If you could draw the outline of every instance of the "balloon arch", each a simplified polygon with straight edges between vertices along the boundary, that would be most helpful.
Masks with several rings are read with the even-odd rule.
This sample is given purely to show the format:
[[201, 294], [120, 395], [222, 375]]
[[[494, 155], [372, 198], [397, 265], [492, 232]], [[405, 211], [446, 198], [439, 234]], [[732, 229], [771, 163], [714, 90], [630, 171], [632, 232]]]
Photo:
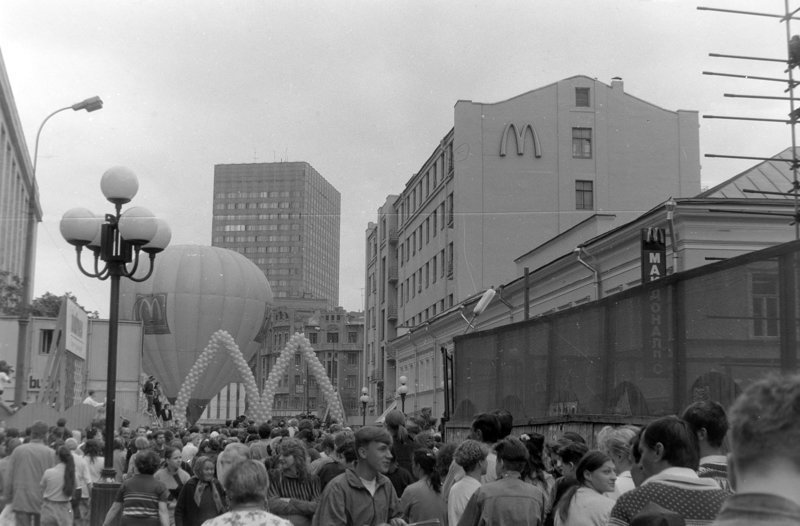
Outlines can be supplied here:
[[221, 355], [227, 354], [233, 363], [245, 387], [249, 416], [260, 423], [270, 419], [276, 390], [280, 379], [288, 367], [296, 351], [300, 351], [309, 364], [309, 371], [313, 374], [321, 388], [329, 407], [329, 412], [332, 418], [340, 422], [344, 422], [344, 412], [341, 401], [327, 376], [308, 339], [301, 332], [292, 335], [280, 355], [267, 380], [264, 390], [260, 397], [254, 377], [233, 337], [225, 330], [218, 330], [211, 337], [208, 344], [190, 370], [181, 387], [175, 402], [175, 416], [181, 419], [186, 413], [189, 401], [200, 379]]

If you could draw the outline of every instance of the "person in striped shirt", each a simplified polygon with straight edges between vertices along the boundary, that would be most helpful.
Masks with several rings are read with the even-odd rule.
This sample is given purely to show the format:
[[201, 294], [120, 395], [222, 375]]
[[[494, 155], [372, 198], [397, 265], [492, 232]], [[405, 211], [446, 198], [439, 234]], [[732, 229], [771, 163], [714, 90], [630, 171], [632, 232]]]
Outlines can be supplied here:
[[305, 446], [300, 440], [293, 438], [284, 438], [278, 448], [278, 468], [270, 473], [269, 502], [269, 508], [272, 513], [291, 522], [293, 526], [309, 526], [316, 511], [320, 495], [320, 488], [319, 477], [308, 472], [308, 463]]
[[144, 450], [137, 453], [134, 459], [136, 471], [133, 476], [124, 481], [117, 494], [116, 499], [109, 510], [102, 525], [107, 526], [114, 524], [118, 515], [122, 514], [121, 526], [169, 526], [170, 522], [168, 508], [169, 493], [165, 485], [153, 477], [162, 460], [157, 453], [151, 450]]
[[687, 422], [674, 416], [659, 418], [647, 425], [641, 435], [639, 446], [641, 453], [640, 464], [646, 478], [640, 486], [621, 495], [612, 509], [608, 524], [612, 526], [629, 526], [636, 515], [652, 503], [664, 509], [681, 515], [687, 526], [709, 525], [715, 518], [723, 503], [730, 493], [721, 489], [714, 479], [698, 477], [697, 470], [699, 463], [699, 449], [696, 436]]

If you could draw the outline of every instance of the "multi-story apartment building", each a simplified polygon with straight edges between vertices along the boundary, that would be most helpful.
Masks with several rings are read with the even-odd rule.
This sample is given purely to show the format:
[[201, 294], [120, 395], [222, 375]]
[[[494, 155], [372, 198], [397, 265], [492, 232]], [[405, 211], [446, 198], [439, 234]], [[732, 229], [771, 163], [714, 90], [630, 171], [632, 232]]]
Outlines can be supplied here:
[[366, 273], [365, 316], [365, 366], [364, 377], [370, 379], [372, 386], [372, 402], [370, 406], [373, 411], [376, 406], [375, 401], [384, 399], [384, 368], [387, 350], [384, 342], [389, 341], [396, 337], [398, 313], [397, 300], [398, 260], [397, 246], [398, 242], [397, 215], [394, 210], [394, 204], [398, 197], [391, 194], [379, 209], [379, 224], [370, 223], [367, 230], [367, 241], [365, 249], [366, 259], [365, 265]]
[[[498, 103], [456, 102], [453, 125], [399, 196], [379, 209], [378, 225], [397, 220], [397, 245], [387, 243], [385, 256], [379, 226], [373, 224], [367, 231], [367, 292], [364, 308], [375, 308], [376, 330], [367, 330], [366, 354], [375, 353], [375, 366], [367, 369], [375, 413], [383, 410], [396, 396], [397, 363], [387, 342], [481, 291], [517, 277], [515, 258], [563, 233], [596, 214], [608, 213], [609, 218], [598, 227], [607, 230], [628, 222], [670, 196], [692, 196], [700, 192], [699, 129], [696, 111], [668, 111], [624, 92], [622, 79], [612, 79], [611, 86], [585, 76], [574, 76]], [[381, 297], [396, 297], [396, 314], [381, 301]], [[397, 260], [397, 277], [390, 273], [392, 261]], [[370, 284], [370, 275], [378, 280], [374, 289]]]
[[[269, 352], [262, 354], [259, 366], [262, 389], [279, 356], [294, 333], [301, 332], [305, 334], [338, 394], [348, 417], [358, 415], [360, 394], [363, 376], [361, 370], [364, 329], [364, 317], [362, 312], [348, 312], [342, 308], [328, 309], [313, 300], [300, 300], [276, 307], [271, 314]], [[315, 413], [321, 417], [327, 404], [305, 357], [298, 350], [286, 371], [280, 376], [271, 414], [278, 416], [287, 416], [302, 413]]]
[[311, 166], [304, 162], [280, 162], [276, 163], [235, 164], [215, 165], [214, 184], [214, 212], [212, 226], [212, 245], [239, 251], [259, 266], [268, 277], [277, 304], [287, 299], [308, 298], [325, 299], [331, 309], [338, 304], [339, 284], [339, 251], [341, 194]]
[[[3, 60], [0, 54], [0, 270], [22, 279], [33, 280], [36, 234], [35, 224], [41, 221], [42, 214], [38, 199], [38, 191], [33, 175], [32, 166], [12, 91]], [[26, 262], [26, 253], [30, 260]]]

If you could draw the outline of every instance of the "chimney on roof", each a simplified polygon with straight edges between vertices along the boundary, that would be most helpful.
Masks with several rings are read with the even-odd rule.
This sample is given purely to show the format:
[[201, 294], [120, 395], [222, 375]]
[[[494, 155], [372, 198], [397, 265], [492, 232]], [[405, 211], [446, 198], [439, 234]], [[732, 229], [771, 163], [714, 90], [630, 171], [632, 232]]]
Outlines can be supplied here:
[[611, 84], [611, 88], [615, 90], [619, 89], [620, 91], [624, 91], [623, 86], [623, 79], [620, 77], [613, 77], [612, 80]]

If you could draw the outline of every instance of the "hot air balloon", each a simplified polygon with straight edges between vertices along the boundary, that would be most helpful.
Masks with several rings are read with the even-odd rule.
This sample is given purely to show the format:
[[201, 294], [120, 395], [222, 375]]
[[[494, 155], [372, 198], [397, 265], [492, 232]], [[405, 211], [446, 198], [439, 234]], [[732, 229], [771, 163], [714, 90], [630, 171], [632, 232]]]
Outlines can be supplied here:
[[[165, 395], [171, 400], [176, 396], [192, 366], [208, 344], [212, 334], [221, 328], [231, 335], [248, 361], [259, 347], [254, 341], [263, 324], [273, 295], [265, 274], [253, 263], [239, 253], [224, 248], [193, 245], [178, 245], [167, 248], [159, 257], [152, 276], [144, 282], [122, 281], [120, 293], [120, 318], [141, 321], [144, 326], [143, 370], [158, 380]], [[211, 399], [227, 384], [241, 380], [231, 359], [221, 355], [200, 377], [190, 403], [190, 420], [194, 420]]]

